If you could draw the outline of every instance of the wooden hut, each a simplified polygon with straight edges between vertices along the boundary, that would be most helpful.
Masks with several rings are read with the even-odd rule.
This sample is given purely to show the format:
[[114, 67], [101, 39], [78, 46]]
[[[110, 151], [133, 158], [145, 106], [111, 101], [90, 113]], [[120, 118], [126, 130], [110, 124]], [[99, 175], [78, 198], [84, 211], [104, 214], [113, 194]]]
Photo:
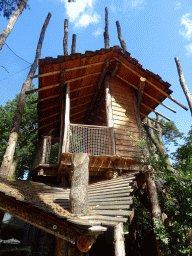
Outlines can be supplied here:
[[[33, 176], [59, 176], [65, 184], [68, 175], [70, 181], [71, 161], [71, 154], [75, 152], [89, 153], [89, 171], [90, 179], [98, 177], [101, 179], [117, 173], [129, 173], [133, 171], [140, 170], [140, 161], [143, 156], [140, 152], [138, 145], [141, 138], [140, 129], [140, 120], [142, 120], [162, 102], [172, 92], [169, 88], [170, 84], [164, 81], [158, 76], [147, 70], [143, 69], [136, 59], [132, 58], [128, 52], [122, 54], [122, 48], [115, 46], [109, 49], [103, 49], [93, 52], [88, 51], [84, 54], [72, 54], [69, 56], [58, 56], [58, 58], [49, 58], [41, 59], [39, 63], [39, 97], [38, 104], [39, 126], [39, 146], [33, 169]], [[139, 104], [139, 113], [137, 110], [137, 104]]]

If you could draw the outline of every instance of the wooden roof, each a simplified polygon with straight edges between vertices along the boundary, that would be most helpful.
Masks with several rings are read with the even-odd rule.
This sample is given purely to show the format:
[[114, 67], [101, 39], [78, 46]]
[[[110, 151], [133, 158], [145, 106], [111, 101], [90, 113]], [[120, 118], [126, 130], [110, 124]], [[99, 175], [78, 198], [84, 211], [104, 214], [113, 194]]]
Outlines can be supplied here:
[[[59, 136], [60, 122], [60, 73], [61, 69], [66, 70], [65, 77], [65, 83], [70, 82], [70, 92], [71, 102], [70, 121], [73, 123], [83, 123], [83, 119], [85, 115], [94, 94], [103, 69], [107, 60], [111, 61], [107, 71], [112, 72], [117, 61], [122, 62], [116, 74], [116, 78], [119, 79], [129, 86], [130, 85], [137, 90], [139, 87], [140, 77], [146, 77], [145, 93], [142, 98], [142, 103], [154, 110], [166, 97], [162, 92], [162, 91], [169, 95], [172, 93], [169, 83], [163, 81], [160, 76], [156, 75], [148, 70], [142, 68], [142, 65], [135, 59], [131, 57], [129, 52], [122, 53], [122, 48], [115, 46], [108, 49], [102, 49], [94, 52], [88, 51], [84, 54], [76, 53], [69, 56], [59, 56], [55, 58], [48, 57], [39, 61], [39, 97], [38, 104], [39, 126], [39, 137], [47, 134], [53, 129], [52, 135]], [[143, 105], [139, 108], [141, 113], [147, 115], [152, 111]], [[143, 119], [145, 115], [141, 115], [141, 119]]]
[[[105, 226], [111, 226], [115, 225], [119, 222], [126, 222], [128, 217], [131, 213], [130, 209], [130, 205], [132, 205], [133, 182], [137, 174], [128, 174], [116, 178], [91, 184], [89, 186], [88, 195], [89, 211], [87, 216], [80, 217], [72, 215], [68, 210], [70, 203], [69, 199], [70, 189], [66, 189], [51, 185], [46, 185], [42, 183], [27, 181], [16, 181], [0, 180], [0, 209], [36, 226], [37, 226], [46, 231], [52, 233], [73, 243], [74, 241], [74, 237], [77, 237], [81, 229], [87, 232], [102, 231], [106, 230]], [[71, 223], [75, 227], [80, 228], [79, 230], [74, 228], [69, 231]]]

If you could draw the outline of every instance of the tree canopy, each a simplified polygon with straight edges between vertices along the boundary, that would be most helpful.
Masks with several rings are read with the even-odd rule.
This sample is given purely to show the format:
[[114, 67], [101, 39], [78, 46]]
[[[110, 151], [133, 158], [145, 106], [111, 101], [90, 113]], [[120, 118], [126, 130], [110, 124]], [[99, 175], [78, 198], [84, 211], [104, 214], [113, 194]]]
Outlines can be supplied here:
[[[10, 17], [13, 13], [18, 7], [20, 3], [23, 0], [0, 0], [0, 15], [4, 14], [3, 15], [4, 17], [8, 19], [10, 18]], [[26, 8], [30, 8], [29, 5], [26, 5], [25, 9]]]

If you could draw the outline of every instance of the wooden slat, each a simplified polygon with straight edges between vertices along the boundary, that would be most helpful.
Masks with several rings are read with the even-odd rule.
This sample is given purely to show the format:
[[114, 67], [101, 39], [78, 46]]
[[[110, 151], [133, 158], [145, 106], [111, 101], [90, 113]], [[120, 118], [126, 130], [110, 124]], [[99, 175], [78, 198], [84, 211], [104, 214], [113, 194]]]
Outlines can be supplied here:
[[82, 86], [82, 87], [71, 90], [70, 89], [70, 93], [77, 91], [86, 89], [92, 87], [96, 86], [98, 84], [93, 84], [86, 86]]
[[[103, 202], [99, 201], [89, 202], [89, 206], [91, 206], [100, 205], [98, 206], [106, 205], [104, 206], [109, 205], [129, 205], [133, 204], [133, 200], [131, 199], [128, 200], [127, 197], [126, 199], [122, 199], [120, 202], [120, 200], [116, 201], [103, 201], [105, 202], [101, 201]], [[131, 196], [130, 198], [132, 198]]]
[[47, 100], [61, 96], [59, 95], [61, 94], [57, 94], [55, 95], [50, 96], [43, 98], [39, 99], [38, 102], [42, 102], [46, 100]]
[[91, 208], [95, 211], [95, 209], [98, 210], [115, 210], [124, 209], [128, 209], [126, 210], [130, 209], [130, 205], [99, 205], [98, 207], [98, 205], [94, 207]]
[[[105, 63], [106, 62], [99, 62], [95, 63], [82, 66], [80, 66], [72, 68], [65, 69], [66, 72], [80, 69], [84, 68], [93, 67], [91, 66], [101, 65]], [[55, 71], [53, 71], [37, 75], [36, 75], [31, 78], [38, 78], [52, 75], [59, 74], [62, 69], [61, 70]]]
[[[112, 194], [100, 195], [94, 195], [96, 196], [92, 195], [90, 198], [90, 200], [98, 198], [96, 199], [100, 198], [103, 198], [103, 200], [106, 198], [113, 198], [119, 196], [119, 197], [123, 197], [130, 196], [130, 193], [128, 192], [124, 192], [126, 193], [116, 193]], [[130, 192], [132, 192], [131, 189]]]
[[49, 116], [47, 116], [43, 118], [38, 120], [38, 122], [43, 121], [52, 117], [60, 115], [58, 114], [60, 113], [57, 113], [53, 114]]
[[84, 216], [80, 218], [83, 219], [94, 219], [101, 220], [101, 224], [103, 219], [104, 222], [105, 220], [110, 221], [125, 222], [127, 221], [127, 218], [119, 217], [103, 216], [105, 215], [97, 216], [92, 215], [94, 216], [89, 215], [91, 216]]
[[139, 148], [137, 150], [137, 147], [131, 147], [119, 145], [116, 145], [116, 149], [120, 151], [134, 152], [139, 153], [140, 153]]
[[[59, 123], [59, 120], [54, 121], [52, 122], [39, 127], [38, 130], [40, 130], [50, 125], [57, 123]], [[57, 127], [57, 129], [58, 129], [58, 128]]]
[[94, 209], [93, 211], [98, 215], [102, 215], [113, 216], [129, 216], [131, 213], [131, 211], [127, 211], [123, 210], [122, 211], [118, 210], [120, 211], [116, 210], [98, 210]]

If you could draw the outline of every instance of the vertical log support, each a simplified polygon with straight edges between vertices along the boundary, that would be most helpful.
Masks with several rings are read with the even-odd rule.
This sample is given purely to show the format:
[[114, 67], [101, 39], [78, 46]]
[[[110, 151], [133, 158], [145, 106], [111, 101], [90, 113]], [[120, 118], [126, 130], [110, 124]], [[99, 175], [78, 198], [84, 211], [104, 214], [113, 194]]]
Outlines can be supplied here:
[[109, 41], [108, 26], [108, 9], [106, 6], [105, 11], [105, 27], [104, 38], [105, 48], [108, 49], [109, 47]]
[[129, 236], [131, 240], [131, 249], [132, 255], [136, 256], [137, 255], [136, 250], [136, 235], [135, 224], [135, 220], [134, 209], [133, 207], [132, 212], [129, 218]]
[[71, 53], [72, 54], [74, 54], [76, 51], [76, 34], [73, 34], [72, 39]]
[[68, 39], [68, 19], [65, 19], [64, 24], [64, 33], [63, 44], [64, 56], [68, 56], [68, 47], [67, 43]]
[[60, 75], [60, 113], [61, 117], [60, 115], [61, 120], [60, 131], [60, 140], [58, 156], [58, 162], [60, 162], [60, 158], [62, 150], [63, 141], [64, 125], [64, 93], [65, 77], [65, 70], [62, 69]]
[[81, 215], [86, 215], [88, 212], [88, 192], [89, 172], [89, 157], [87, 153], [73, 153], [72, 156], [71, 176], [71, 180], [70, 201], [70, 210], [72, 214]]
[[179, 78], [181, 86], [187, 99], [188, 103], [191, 113], [192, 116], [192, 97], [189, 91], [186, 83], [184, 77], [181, 67], [180, 62], [178, 58], [179, 57], [175, 57], [175, 61], [176, 63], [179, 76], [180, 80]]
[[114, 126], [112, 110], [112, 101], [110, 89], [110, 78], [109, 74], [106, 74], [105, 79], [105, 84], [106, 100], [106, 110], [107, 122], [107, 126], [110, 127], [111, 127], [111, 136], [113, 148], [113, 154], [114, 156], [116, 152], [115, 151], [115, 145], [114, 130]]
[[115, 256], [125, 256], [125, 249], [124, 238], [123, 227], [123, 223], [121, 223], [117, 224], [114, 228], [114, 246]]
[[117, 30], [118, 36], [118, 38], [120, 42], [121, 46], [123, 49], [123, 53], [127, 52], [125, 51], [127, 50], [125, 41], [124, 41], [122, 36], [121, 33], [121, 29], [119, 21], [116, 21]]
[[[151, 174], [149, 172], [151, 168], [151, 166], [147, 166], [148, 173], [146, 173], [146, 182], [148, 190], [149, 198], [151, 209], [151, 214], [152, 216], [160, 221], [162, 221], [161, 216], [162, 216], [158, 198], [157, 190], [155, 182], [152, 178]], [[137, 98], [134, 90], [132, 90], [133, 99], [135, 112], [137, 122], [139, 130], [140, 138], [140, 139], [144, 139], [145, 138], [145, 134], [144, 136], [142, 125], [139, 111]], [[157, 251], [159, 256], [163, 256], [163, 253], [159, 250], [157, 241], [156, 239]], [[146, 156], [149, 157], [149, 150], [147, 145], [145, 145], [145, 148]], [[154, 223], [153, 224], [154, 226]]]
[[140, 108], [142, 98], [144, 91], [145, 84], [146, 80], [146, 78], [141, 77], [140, 80], [139, 88], [138, 93], [138, 108]]
[[65, 124], [64, 133], [63, 142], [62, 149], [62, 153], [68, 152], [68, 148], [69, 144], [68, 139], [68, 126], [70, 123], [70, 85], [71, 84], [67, 83], [66, 90], [66, 97], [65, 114]]

